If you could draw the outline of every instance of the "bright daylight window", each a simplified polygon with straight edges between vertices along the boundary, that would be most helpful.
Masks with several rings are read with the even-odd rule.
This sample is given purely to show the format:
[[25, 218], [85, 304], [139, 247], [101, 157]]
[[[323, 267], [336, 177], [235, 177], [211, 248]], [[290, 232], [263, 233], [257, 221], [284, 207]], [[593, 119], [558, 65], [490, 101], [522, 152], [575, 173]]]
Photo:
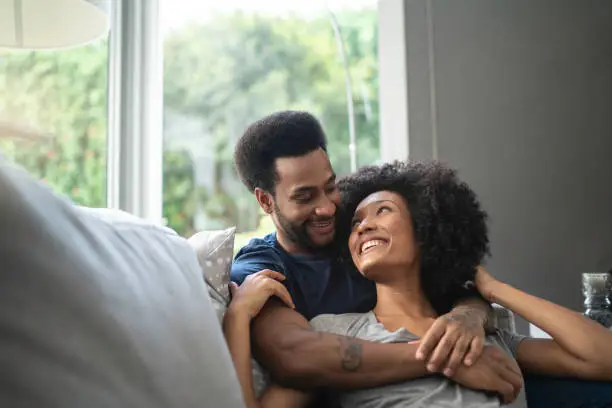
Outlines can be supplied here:
[[[376, 0], [296, 1], [276, 0], [231, 0], [219, 1], [163, 0], [161, 14], [164, 39], [164, 127], [163, 214], [169, 226], [186, 237], [199, 230], [237, 226], [236, 249], [253, 237], [273, 230], [269, 220], [262, 215], [254, 198], [240, 182], [233, 168], [232, 156], [235, 142], [249, 123], [277, 110], [298, 109], [310, 111], [320, 118], [328, 136], [330, 158], [338, 174], [347, 174], [351, 167], [349, 120], [347, 100], [347, 73], [350, 80], [357, 158], [357, 165], [371, 164], [379, 159], [379, 134]], [[345, 50], [348, 73], [343, 62], [340, 43]]]
[[96, 207], [104, 207], [106, 203], [106, 153], [108, 42], [106, 37], [84, 46], [48, 51], [33, 51], [0, 49], [0, 122], [4, 124], [0, 138], [0, 152], [8, 158], [21, 165], [34, 176], [45, 181], [57, 191], [71, 198], [75, 203]]

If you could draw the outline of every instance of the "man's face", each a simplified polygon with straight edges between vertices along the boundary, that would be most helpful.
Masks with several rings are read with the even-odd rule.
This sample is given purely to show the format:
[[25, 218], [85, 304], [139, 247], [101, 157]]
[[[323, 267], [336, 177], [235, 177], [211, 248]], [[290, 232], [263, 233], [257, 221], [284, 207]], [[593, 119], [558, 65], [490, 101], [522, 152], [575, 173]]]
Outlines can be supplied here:
[[278, 175], [278, 181], [276, 185], [272, 215], [279, 233], [292, 243], [298, 251], [314, 251], [324, 249], [332, 243], [335, 232], [335, 220], [336, 210], [340, 200], [339, 192], [336, 186], [336, 178], [327, 155], [321, 148], [303, 156], [276, 159], [276, 171]]

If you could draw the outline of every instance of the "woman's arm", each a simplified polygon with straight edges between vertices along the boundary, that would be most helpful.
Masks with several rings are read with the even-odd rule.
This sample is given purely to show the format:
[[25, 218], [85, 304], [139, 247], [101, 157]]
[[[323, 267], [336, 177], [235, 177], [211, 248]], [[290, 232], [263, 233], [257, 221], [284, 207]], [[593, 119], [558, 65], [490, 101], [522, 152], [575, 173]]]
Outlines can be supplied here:
[[309, 400], [309, 396], [304, 392], [275, 385], [271, 385], [258, 400], [253, 387], [252, 376], [251, 351], [250, 340], [250, 318], [234, 310], [230, 307], [224, 318], [223, 325], [224, 333], [239, 381], [245, 402], [247, 408], [269, 408], [276, 407], [299, 408], [305, 407]]
[[496, 280], [483, 269], [479, 269], [476, 278], [476, 283], [483, 296], [490, 301], [506, 307], [548, 333], [553, 339], [526, 339], [518, 346], [516, 359], [523, 370], [530, 372], [559, 376], [569, 376], [597, 380], [612, 380], [612, 333], [599, 324], [578, 313], [540, 298], [528, 294], [502, 282]]
[[224, 316], [223, 325], [223, 329], [225, 337], [241, 387], [244, 400], [247, 408], [260, 408], [261, 406], [256, 398], [252, 380], [251, 350], [250, 341], [250, 319], [246, 316], [241, 316], [228, 310]]
[[283, 275], [270, 271], [262, 271], [248, 277], [239, 289], [234, 283], [230, 287], [232, 294], [232, 301], [224, 317], [223, 324], [223, 330], [239, 381], [245, 403], [247, 408], [270, 408], [274, 407], [301, 408], [306, 407], [309, 401], [308, 394], [295, 390], [274, 385], [270, 386], [258, 401], [253, 387], [252, 376], [250, 333], [251, 320], [257, 315], [266, 301], [272, 296], [276, 296], [283, 300], [288, 306], [293, 307], [292, 300], [285, 287], [277, 281], [284, 279]]

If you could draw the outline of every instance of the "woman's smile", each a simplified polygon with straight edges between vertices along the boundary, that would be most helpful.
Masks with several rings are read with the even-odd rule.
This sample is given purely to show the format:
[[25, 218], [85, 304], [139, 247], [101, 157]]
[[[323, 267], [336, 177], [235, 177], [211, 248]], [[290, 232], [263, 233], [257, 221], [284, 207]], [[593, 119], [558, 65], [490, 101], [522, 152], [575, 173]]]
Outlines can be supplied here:
[[373, 238], [374, 239], [369, 239], [365, 241], [361, 244], [360, 253], [360, 255], [364, 255], [374, 250], [382, 248], [387, 246], [388, 245], [388, 241], [383, 239]]

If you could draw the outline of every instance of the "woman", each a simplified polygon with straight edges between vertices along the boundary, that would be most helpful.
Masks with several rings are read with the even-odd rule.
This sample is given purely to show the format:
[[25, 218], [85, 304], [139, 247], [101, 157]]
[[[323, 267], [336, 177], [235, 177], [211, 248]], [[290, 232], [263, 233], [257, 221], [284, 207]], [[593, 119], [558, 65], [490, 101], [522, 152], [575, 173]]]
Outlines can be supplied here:
[[[437, 317], [450, 309], [455, 291], [464, 284], [474, 282], [485, 299], [502, 305], [525, 318], [551, 335], [552, 339], [530, 339], [499, 330], [488, 334], [486, 352], [471, 366], [463, 366], [454, 373], [445, 373], [447, 377], [428, 375], [424, 366], [422, 377], [412, 381], [364, 390], [343, 390], [334, 396], [341, 407], [469, 406], [494, 407], [501, 405], [498, 397], [479, 391], [488, 378], [487, 370], [498, 362], [501, 351], [511, 355], [523, 372], [604, 380], [612, 380], [612, 333], [577, 313], [525, 293], [495, 279], [482, 268], [478, 268], [489, 249], [485, 214], [471, 189], [457, 179], [455, 172], [437, 163], [394, 163], [376, 167], [366, 167], [340, 182], [344, 211], [352, 217], [344, 222], [346, 232], [343, 237], [353, 262], [364, 276], [376, 282], [378, 304], [370, 313], [316, 316], [311, 322], [313, 329], [382, 342], [417, 342]], [[303, 407], [309, 399], [298, 391], [272, 387], [258, 400], [254, 395], [250, 381], [250, 350], [248, 346], [248, 318], [235, 318], [242, 315], [254, 316], [269, 296], [276, 295], [290, 305], [291, 301], [279, 282], [283, 277], [270, 274], [255, 276], [239, 289], [241, 301], [231, 307], [224, 327], [248, 407], [267, 406]], [[507, 363], [504, 376], [521, 376], [519, 368]], [[516, 401], [516, 406], [525, 406], [522, 393]]]

